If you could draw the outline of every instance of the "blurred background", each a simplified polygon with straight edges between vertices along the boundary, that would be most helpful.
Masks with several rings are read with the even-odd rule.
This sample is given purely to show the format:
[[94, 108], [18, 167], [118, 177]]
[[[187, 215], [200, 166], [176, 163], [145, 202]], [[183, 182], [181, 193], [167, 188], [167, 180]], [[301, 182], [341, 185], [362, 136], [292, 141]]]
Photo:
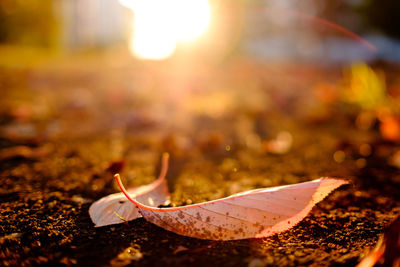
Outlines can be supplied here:
[[[393, 140], [400, 139], [398, 109], [400, 81], [396, 66], [400, 59], [400, 21], [396, 17], [400, 10], [400, 2], [392, 0], [338, 0], [334, 1], [298, 0], [115, 0], [2, 0], [0, 5], [0, 95], [5, 100], [0, 110], [3, 122], [18, 121], [2, 129], [6, 137], [15, 132], [23, 135], [44, 132], [50, 136], [74, 131], [84, 133], [121, 129], [124, 133], [156, 128], [166, 135], [180, 131], [185, 138], [206, 126], [211, 130], [216, 124], [229, 136], [238, 131], [238, 142], [244, 142], [248, 136], [259, 146], [262, 140], [275, 136], [275, 132], [260, 130], [257, 120], [262, 116], [267, 121], [274, 117], [267, 112], [290, 114], [290, 119], [323, 120], [329, 121], [341, 110], [351, 118], [352, 107], [365, 115], [370, 128], [378, 117], [394, 116]], [[221, 124], [220, 120], [238, 123], [237, 129], [229, 130], [230, 126]]]
[[[106, 49], [120, 45], [129, 47], [134, 57], [149, 59], [164, 59], [173, 57], [201, 55], [202, 59], [215, 58], [222, 58], [232, 54], [248, 56], [258, 60], [292, 60], [346, 62], [354, 60], [382, 59], [396, 61], [400, 60], [399, 44], [400, 30], [400, 22], [396, 17], [400, 11], [400, 2], [393, 0], [341, 0], [329, 1], [307, 0], [245, 0], [241, 1], [219, 0], [212, 1], [202, 0], [181, 1], [177, 0], [162, 1], [158, 0], [145, 1], [135, 0], [44, 0], [21, 1], [2, 0], [0, 4], [0, 29], [1, 61], [4, 61], [10, 48], [43, 50], [40, 52], [62, 53], [81, 50]], [[323, 18], [361, 36], [377, 48], [377, 52], [373, 53], [366, 45], [344, 33], [336, 27], [320, 21], [312, 16]]]
[[[239, 118], [242, 113], [251, 121], [249, 128], [257, 128], [255, 117], [273, 110], [308, 117], [320, 114], [323, 119], [330, 119], [343, 103], [349, 103], [362, 110], [381, 110], [381, 106], [389, 106], [390, 114], [397, 113], [396, 104], [387, 104], [398, 98], [400, 83], [395, 66], [400, 59], [400, 20], [395, 18], [400, 11], [400, 2], [393, 0], [338, 0], [334, 1], [300, 0], [109, 0], [4, 0], [0, 2], [0, 94], [6, 102], [0, 109], [9, 118], [24, 116], [56, 124], [44, 127], [58, 133], [75, 130], [85, 131], [105, 129], [110, 125], [115, 128], [134, 126], [139, 130], [152, 123], [173, 132], [185, 128], [186, 134], [213, 121]], [[72, 126], [82, 122], [81, 127], [68, 127], [68, 120]], [[374, 64], [371, 70], [366, 64]]]

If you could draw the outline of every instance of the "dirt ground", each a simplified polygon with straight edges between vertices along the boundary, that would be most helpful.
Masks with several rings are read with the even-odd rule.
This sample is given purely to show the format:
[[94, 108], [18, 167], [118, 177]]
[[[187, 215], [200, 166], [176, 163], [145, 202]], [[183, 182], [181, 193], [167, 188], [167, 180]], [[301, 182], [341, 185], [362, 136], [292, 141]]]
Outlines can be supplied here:
[[[29, 67], [9, 66], [0, 68], [0, 266], [56, 265], [104, 266], [320, 266], [355, 265], [375, 244], [387, 224], [400, 213], [400, 170], [393, 157], [400, 148], [399, 143], [386, 141], [381, 138], [376, 124], [368, 129], [359, 129], [355, 124], [357, 113], [354, 108], [338, 102], [323, 105], [315, 96], [315, 90], [322, 82], [340, 83], [343, 68], [298, 64], [256, 64], [243, 59], [216, 63], [209, 69], [197, 62], [193, 71], [179, 63], [168, 62], [160, 67], [155, 64], [133, 62], [127, 55], [100, 56], [93, 55]], [[182, 205], [216, 199], [250, 189], [288, 184], [311, 180], [323, 176], [347, 178], [353, 185], [343, 186], [316, 206], [308, 216], [293, 229], [268, 238], [221, 242], [194, 239], [180, 236], [157, 227], [141, 219], [117, 225], [95, 228], [88, 214], [89, 204], [105, 195], [119, 191], [112, 178], [111, 164], [123, 161], [122, 176], [127, 187], [150, 183], [158, 174], [161, 152], [171, 153], [170, 170], [167, 176], [173, 205]], [[386, 73], [389, 82], [398, 80], [399, 67], [380, 63], [378, 67]], [[275, 151], [267, 145], [279, 135], [289, 144], [288, 151]]]

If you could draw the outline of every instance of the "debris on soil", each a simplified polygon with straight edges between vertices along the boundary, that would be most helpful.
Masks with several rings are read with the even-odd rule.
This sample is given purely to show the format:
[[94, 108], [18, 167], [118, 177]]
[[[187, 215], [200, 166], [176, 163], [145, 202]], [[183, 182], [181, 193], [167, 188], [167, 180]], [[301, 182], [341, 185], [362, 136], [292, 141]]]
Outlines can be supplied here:
[[54, 149], [51, 145], [47, 145], [38, 147], [33, 147], [23, 146], [21, 145], [3, 149], [1, 152], [0, 157], [0, 161], [5, 160], [11, 159], [15, 158], [20, 157], [28, 159], [34, 159], [46, 156], [47, 155]]
[[136, 245], [131, 246], [127, 248], [116, 257], [115, 259], [111, 260], [110, 264], [113, 266], [124, 266], [129, 265], [132, 261], [136, 261], [140, 260], [143, 256], [142, 252], [140, 250], [140, 246]]
[[263, 150], [268, 153], [279, 154], [283, 154], [288, 153], [292, 145], [293, 139], [292, 135], [288, 132], [286, 131], [282, 131], [277, 134], [277, 138], [269, 141], [264, 141], [262, 145]]
[[174, 255], [179, 253], [180, 252], [189, 250], [188, 249], [188, 248], [183, 246], [179, 246], [173, 251], [172, 255], [173, 253]]

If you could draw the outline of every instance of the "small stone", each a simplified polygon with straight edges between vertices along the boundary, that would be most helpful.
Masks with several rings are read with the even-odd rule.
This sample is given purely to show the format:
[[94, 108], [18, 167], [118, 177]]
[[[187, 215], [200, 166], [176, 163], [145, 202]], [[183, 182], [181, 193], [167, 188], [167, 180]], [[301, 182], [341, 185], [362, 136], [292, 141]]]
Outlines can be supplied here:
[[113, 266], [124, 266], [128, 265], [133, 261], [137, 261], [144, 257], [140, 250], [140, 246], [135, 244], [136, 245], [131, 246], [127, 248], [122, 252], [115, 258], [112, 260], [111, 260], [110, 264]]
[[267, 262], [265, 260], [257, 258], [256, 258], [254, 259], [253, 259], [249, 262], [248, 267], [263, 267], [267, 265]]
[[85, 204], [93, 202], [93, 200], [84, 198], [78, 195], [74, 195], [72, 198], [72, 201], [76, 203], [77, 204]]

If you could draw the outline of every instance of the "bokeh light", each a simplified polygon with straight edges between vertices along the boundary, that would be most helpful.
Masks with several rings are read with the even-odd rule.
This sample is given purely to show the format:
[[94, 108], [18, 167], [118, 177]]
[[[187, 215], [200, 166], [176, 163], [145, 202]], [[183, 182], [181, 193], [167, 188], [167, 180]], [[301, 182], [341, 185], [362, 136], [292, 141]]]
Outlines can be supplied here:
[[139, 58], [152, 59], [163, 59], [167, 58], [174, 53], [176, 47], [179, 42], [188, 42], [198, 37], [205, 32], [209, 25], [210, 21], [210, 8], [208, 0], [176, 0], [166, 1], [160, 0], [136, 1], [120, 0], [120, 3], [133, 11], [134, 15], [132, 23], [132, 35], [130, 41], [130, 48], [133, 54]]

